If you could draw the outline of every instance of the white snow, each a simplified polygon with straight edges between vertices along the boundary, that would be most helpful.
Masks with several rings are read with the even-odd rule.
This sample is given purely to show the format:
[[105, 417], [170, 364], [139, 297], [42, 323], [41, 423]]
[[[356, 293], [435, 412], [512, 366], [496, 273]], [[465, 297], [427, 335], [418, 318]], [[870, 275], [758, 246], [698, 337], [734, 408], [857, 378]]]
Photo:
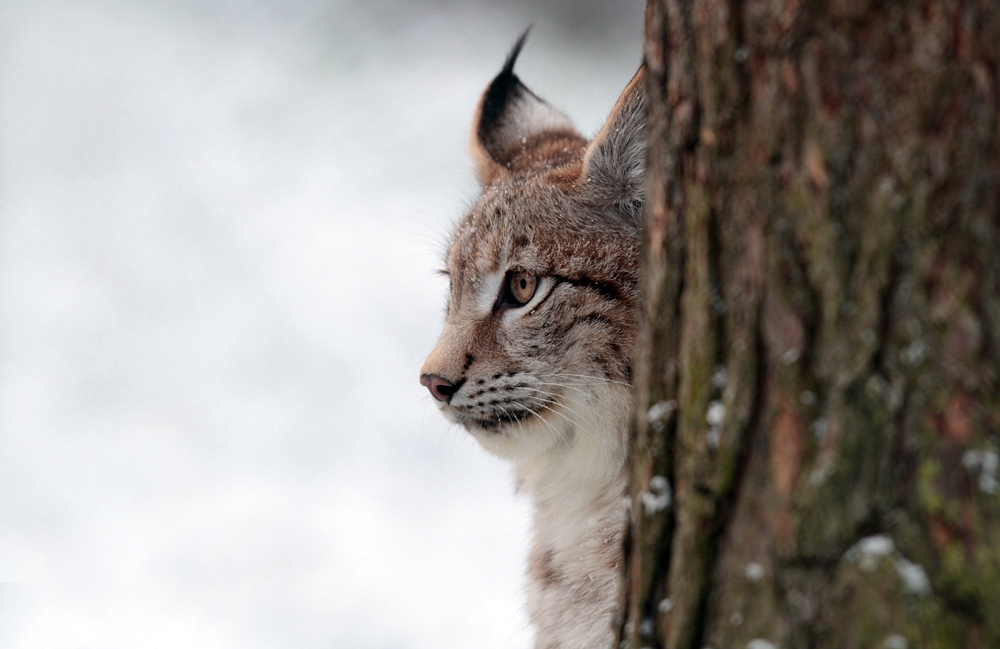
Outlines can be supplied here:
[[720, 401], [711, 401], [708, 407], [706, 415], [706, 422], [711, 426], [721, 426], [724, 420], [726, 411], [724, 404]]
[[650, 480], [650, 487], [649, 491], [642, 491], [640, 496], [645, 514], [651, 516], [669, 507], [672, 502], [672, 492], [668, 481], [662, 476], [653, 476]]
[[881, 649], [908, 649], [909, 644], [905, 636], [898, 634], [891, 634], [885, 638], [881, 645]]
[[915, 339], [901, 353], [902, 360], [908, 365], [917, 365], [923, 361], [927, 353], [927, 346], [921, 339]]
[[844, 559], [849, 562], [857, 561], [860, 568], [868, 573], [874, 571], [881, 559], [892, 555], [895, 551], [895, 544], [892, 538], [884, 534], [879, 534], [862, 538], [845, 552]]
[[746, 649], [776, 649], [776, 645], [772, 642], [768, 640], [764, 639], [757, 638], [752, 640], [746, 645]]
[[866, 572], [871, 572], [875, 570], [883, 559], [892, 558], [893, 564], [904, 586], [911, 592], [918, 595], [928, 595], [932, 590], [929, 577], [922, 566], [909, 560], [898, 550], [894, 541], [890, 536], [882, 534], [862, 538], [845, 553], [844, 560], [851, 562], [857, 562], [859, 567]]
[[810, 424], [810, 429], [818, 443], [821, 444], [825, 441], [829, 428], [828, 420], [824, 417], [819, 417]]
[[998, 469], [1000, 469], [1000, 456], [996, 451], [988, 450], [969, 449], [963, 454], [962, 461], [964, 467], [972, 473], [979, 472], [978, 486], [984, 492], [992, 495], [997, 493], [1000, 488], [1000, 481], [998, 481]]
[[676, 409], [676, 403], [672, 400], [667, 401], [660, 401], [650, 407], [647, 413], [647, 417], [651, 427], [656, 432], [662, 432], [665, 428], [671, 416]]
[[716, 390], [721, 391], [725, 388], [727, 379], [727, 374], [725, 366], [720, 364], [714, 368], [712, 378], [712, 387]]
[[721, 400], [714, 400], [709, 403], [706, 414], [706, 421], [709, 425], [709, 429], [706, 435], [706, 442], [708, 447], [714, 450], [719, 448], [721, 440], [722, 430], [722, 425], [725, 419], [726, 410], [725, 406]]
[[909, 591], [919, 595], [927, 595], [931, 593], [931, 586], [929, 577], [922, 566], [909, 560], [902, 556], [897, 556], [895, 562], [895, 566], [898, 573], [904, 584]]
[[862, 555], [877, 557], [887, 556], [894, 551], [895, 545], [892, 539], [886, 535], [880, 534], [862, 538], [858, 543], [858, 547]]

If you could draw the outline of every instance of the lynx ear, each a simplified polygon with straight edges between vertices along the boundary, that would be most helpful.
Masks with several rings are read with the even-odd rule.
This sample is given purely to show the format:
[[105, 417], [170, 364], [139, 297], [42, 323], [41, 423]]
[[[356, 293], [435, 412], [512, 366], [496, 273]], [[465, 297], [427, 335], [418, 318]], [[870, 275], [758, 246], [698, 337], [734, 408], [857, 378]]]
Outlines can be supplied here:
[[556, 131], [575, 133], [572, 122], [566, 115], [537, 96], [527, 88], [513, 72], [514, 65], [528, 34], [527, 29], [519, 38], [509, 54], [501, 71], [493, 80], [483, 94], [476, 112], [471, 140], [471, 147], [475, 157], [480, 180], [484, 185], [489, 184], [521, 150], [527, 139], [545, 132]]
[[640, 217], [644, 196], [644, 177], [647, 143], [645, 109], [645, 66], [642, 66], [628, 84], [612, 111], [606, 123], [587, 148], [584, 160], [584, 176], [597, 202], [611, 205], [637, 222]]

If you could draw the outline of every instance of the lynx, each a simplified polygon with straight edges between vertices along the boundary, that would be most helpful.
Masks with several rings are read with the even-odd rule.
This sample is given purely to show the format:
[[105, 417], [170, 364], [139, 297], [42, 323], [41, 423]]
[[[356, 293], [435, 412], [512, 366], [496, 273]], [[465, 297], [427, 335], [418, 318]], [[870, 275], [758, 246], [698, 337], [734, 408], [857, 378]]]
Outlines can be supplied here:
[[645, 155], [643, 68], [630, 81], [601, 131], [588, 143], [564, 114], [532, 93], [512, 71], [526, 35], [522, 35], [480, 100], [474, 119], [471, 146], [483, 192], [455, 229], [445, 260], [450, 290], [443, 333], [421, 369], [421, 379], [447, 418], [468, 430], [485, 450], [511, 461], [518, 490], [529, 494], [534, 506], [533, 535], [528, 568], [528, 607], [538, 649], [608, 648], [613, 644], [612, 622], [620, 586], [621, 539], [625, 525], [627, 434], [631, 400], [631, 371]]

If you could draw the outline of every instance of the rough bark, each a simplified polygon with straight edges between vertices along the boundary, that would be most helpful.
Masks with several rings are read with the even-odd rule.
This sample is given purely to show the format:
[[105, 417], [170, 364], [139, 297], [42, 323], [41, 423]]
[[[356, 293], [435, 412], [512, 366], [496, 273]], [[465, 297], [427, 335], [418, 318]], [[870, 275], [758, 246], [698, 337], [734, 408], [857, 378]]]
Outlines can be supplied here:
[[[1000, 647], [1000, 206], [1000, 7], [995, 0], [648, 0], [646, 45], [650, 136], [642, 297], [635, 376], [637, 399], [632, 459], [632, 520], [622, 606], [622, 647], [814, 648]], [[660, 507], [669, 490], [672, 506]]]

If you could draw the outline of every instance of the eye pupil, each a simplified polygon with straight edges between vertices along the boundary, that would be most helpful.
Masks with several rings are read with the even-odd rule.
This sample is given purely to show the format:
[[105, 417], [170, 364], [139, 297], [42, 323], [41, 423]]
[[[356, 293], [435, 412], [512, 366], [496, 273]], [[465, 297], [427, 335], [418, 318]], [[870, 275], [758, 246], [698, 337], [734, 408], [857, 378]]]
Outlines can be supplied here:
[[537, 287], [537, 277], [524, 271], [520, 271], [513, 274], [509, 280], [509, 298], [514, 305], [523, 305], [528, 303], [534, 295]]

